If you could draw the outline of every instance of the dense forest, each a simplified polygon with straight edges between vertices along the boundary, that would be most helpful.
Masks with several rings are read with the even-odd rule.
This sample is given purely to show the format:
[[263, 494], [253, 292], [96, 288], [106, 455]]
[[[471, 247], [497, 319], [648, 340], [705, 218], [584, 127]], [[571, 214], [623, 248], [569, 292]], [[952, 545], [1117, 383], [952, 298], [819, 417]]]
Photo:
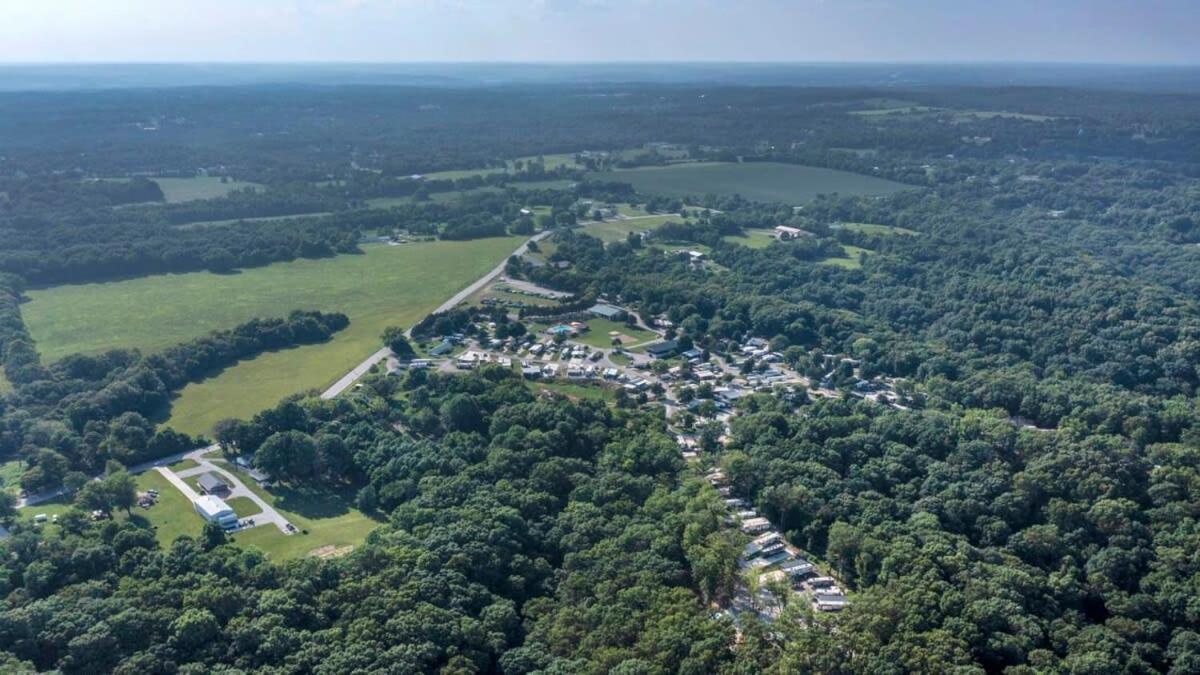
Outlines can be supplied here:
[[[162, 547], [142, 517], [95, 522], [71, 510], [49, 534], [0, 507], [12, 535], [0, 542], [0, 670], [142, 673], [300, 672], [585, 673], [1188, 673], [1200, 670], [1197, 465], [1200, 457], [1200, 99], [1196, 95], [1049, 87], [891, 89], [625, 85], [468, 88], [278, 86], [0, 95], [0, 357], [9, 391], [0, 396], [0, 458], [20, 461], [22, 489], [37, 491], [122, 481], [126, 467], [200, 445], [159, 422], [181, 388], [264, 352], [326, 341], [348, 325], [347, 316], [309, 311], [251, 321], [152, 354], [119, 349], [44, 363], [20, 315], [29, 288], [204, 270], [225, 274], [299, 258], [359, 255], [366, 241], [549, 234], [541, 255], [510, 258], [506, 273], [571, 295], [544, 316], [576, 314], [601, 297], [668, 326], [666, 337], [724, 359], [748, 336], [761, 338], [797, 373], [830, 383], [833, 398], [761, 392], [741, 399], [724, 438], [703, 444], [698, 465], [685, 464], [660, 406], [619, 398], [619, 406], [531, 391], [513, 371], [371, 373], [353, 394], [326, 401], [304, 391], [255, 416], [222, 421], [213, 432], [222, 447], [301, 493], [343, 493], [383, 524], [347, 557], [277, 561], [214, 527]], [[720, 612], [743, 582], [737, 566], [746, 539], [726, 522], [724, 505], [696, 468], [721, 467], [738, 493], [850, 590], [854, 605], [837, 615], [818, 615], [794, 602], [773, 623]], [[753, 203], [732, 192], [667, 199], [610, 180], [609, 168], [704, 160], [805, 164], [889, 178], [912, 188], [883, 197], [825, 194], [802, 204]], [[676, 214], [651, 232], [605, 243], [580, 226], [605, 202]], [[431, 314], [412, 328], [419, 342], [495, 322], [498, 332], [526, 330], [501, 308]], [[241, 186], [214, 196], [172, 201], [157, 180], [202, 176]], [[905, 405], [887, 406], [848, 395], [856, 377], [893, 381]], [[785, 224], [810, 235], [749, 247], [750, 236]], [[537, 157], [554, 152], [574, 159], [557, 166]], [[675, 252], [701, 248], [702, 265]]]

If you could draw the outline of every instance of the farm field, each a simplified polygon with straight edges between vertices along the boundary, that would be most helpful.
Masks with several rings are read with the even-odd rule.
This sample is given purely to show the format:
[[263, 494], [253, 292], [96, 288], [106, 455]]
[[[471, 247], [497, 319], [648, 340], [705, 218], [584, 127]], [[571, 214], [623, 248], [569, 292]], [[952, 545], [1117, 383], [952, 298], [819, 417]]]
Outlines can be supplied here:
[[746, 230], [744, 235], [728, 235], [721, 238], [727, 242], [743, 245], [749, 248], [757, 249], [766, 248], [776, 239], [772, 230], [764, 230], [753, 229]]
[[630, 183], [640, 192], [676, 197], [683, 197], [707, 194], [738, 194], [749, 200], [798, 204], [809, 200], [820, 194], [833, 193], [857, 195], [883, 195], [913, 188], [907, 185], [876, 177], [817, 167], [764, 162], [750, 163], [691, 163], [668, 166], [622, 170], [597, 174], [607, 180]]
[[836, 228], [868, 234], [881, 235], [887, 236], [892, 235], [905, 235], [912, 236], [920, 234], [916, 231], [902, 227], [865, 223], [842, 223], [836, 226]]
[[521, 238], [509, 237], [458, 242], [436, 241], [401, 246], [365, 245], [364, 254], [275, 264], [226, 276], [204, 272], [143, 278], [116, 282], [59, 287], [30, 292], [31, 301], [23, 307], [27, 323], [47, 362], [75, 352], [93, 353], [114, 347], [133, 347], [153, 352], [221, 328], [230, 328], [255, 317], [282, 316], [297, 308], [344, 312], [351, 320], [350, 326], [326, 343], [265, 354], [236, 365], [207, 380], [187, 386], [173, 406], [168, 424], [183, 432], [206, 433], [214, 422], [224, 417], [252, 415], [293, 393], [330, 384], [378, 348], [379, 335], [387, 325], [410, 326], [459, 290], [493, 268], [518, 246]]
[[598, 238], [605, 242], [624, 241], [630, 233], [652, 230], [669, 221], [679, 222], [680, 218], [675, 215], [665, 215], [623, 220], [613, 220], [593, 223], [583, 226], [583, 231], [587, 234]]
[[206, 199], [224, 196], [235, 190], [246, 188], [257, 188], [262, 186], [256, 183], [238, 181], [231, 179], [223, 184], [220, 177], [198, 176], [190, 178], [157, 178], [153, 179], [163, 191], [165, 200], [169, 203]]

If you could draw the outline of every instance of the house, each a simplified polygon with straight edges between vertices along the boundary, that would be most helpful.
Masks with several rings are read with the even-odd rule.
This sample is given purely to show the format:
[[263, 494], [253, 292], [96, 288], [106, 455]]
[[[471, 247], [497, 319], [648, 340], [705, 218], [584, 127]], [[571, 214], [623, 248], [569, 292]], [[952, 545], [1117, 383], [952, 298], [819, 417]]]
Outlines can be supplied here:
[[812, 597], [814, 608], [820, 611], [826, 612], [839, 611], [845, 608], [849, 605], [849, 601], [847, 597], [840, 593], [814, 593]]
[[569, 269], [572, 265], [570, 261], [560, 260], [561, 261], [556, 261], [550, 264], [555, 268], [558, 269]]
[[588, 313], [598, 317], [614, 321], [624, 321], [627, 316], [626, 310], [609, 304], [599, 303], [588, 309]]
[[429, 354], [432, 356], [437, 357], [443, 356], [450, 353], [454, 348], [454, 344], [449, 341], [445, 340], [430, 350]]
[[803, 237], [812, 237], [812, 233], [802, 229], [783, 225], [774, 227], [775, 236], [780, 240], [785, 241]]
[[525, 379], [539, 379], [542, 374], [541, 370], [535, 366], [522, 367], [522, 374]]
[[802, 559], [795, 559], [782, 565], [780, 569], [793, 577], [802, 577], [814, 572], [815, 568], [812, 563]]
[[744, 389], [729, 387], [718, 387], [713, 392], [714, 396], [722, 403], [726, 405], [732, 405], [750, 393]]
[[238, 519], [236, 514], [228, 504], [218, 497], [210, 495], [203, 495], [194, 500], [194, 508], [197, 513], [208, 522], [214, 523], [226, 529], [236, 528], [238, 524]]
[[204, 473], [198, 480], [198, 485], [202, 494], [220, 494], [227, 493], [229, 489], [228, 485], [218, 476], [212, 473]]
[[474, 352], [469, 351], [458, 357], [455, 364], [458, 369], [470, 369], [474, 368], [479, 360]]
[[703, 351], [694, 347], [681, 353], [682, 357], [690, 361], [699, 360], [703, 355]]
[[678, 348], [678, 343], [674, 340], [666, 340], [654, 343], [646, 347], [647, 354], [654, 358], [665, 358], [671, 356]]
[[742, 532], [746, 534], [754, 534], [764, 532], [771, 528], [771, 523], [765, 518], [760, 517], [758, 518], [751, 518], [742, 522], [741, 527]]

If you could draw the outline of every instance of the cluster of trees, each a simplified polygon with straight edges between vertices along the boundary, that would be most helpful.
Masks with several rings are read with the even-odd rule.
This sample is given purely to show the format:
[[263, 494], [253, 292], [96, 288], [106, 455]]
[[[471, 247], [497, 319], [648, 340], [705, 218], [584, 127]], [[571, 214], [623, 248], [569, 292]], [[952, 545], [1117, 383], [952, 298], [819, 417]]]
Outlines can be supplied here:
[[75, 176], [51, 175], [34, 178], [22, 177], [10, 177], [0, 178], [0, 218], [17, 214], [35, 216], [50, 212], [101, 208], [148, 202], [161, 202], [165, 198], [160, 186], [152, 180], [140, 177], [127, 180], [83, 180]]
[[[651, 414], [612, 411], [601, 404], [533, 396], [509, 371], [489, 370], [473, 376], [445, 376], [418, 371], [401, 380], [377, 378], [356, 400], [323, 401], [316, 398], [290, 401], [251, 422], [273, 430], [253, 452], [262, 459], [286, 443], [292, 449], [341, 437], [353, 451], [348, 461], [364, 486], [359, 501], [389, 513], [389, 520], [361, 548], [340, 559], [272, 563], [256, 550], [224, 544], [220, 535], [179, 539], [165, 551], [156, 545], [153, 533], [135, 516], [97, 524], [68, 513], [53, 537], [19, 525], [0, 546], [0, 648], [7, 663], [40, 670], [136, 672], [220, 672], [227, 669], [344, 672], [716, 672], [735, 665], [735, 633], [729, 621], [711, 619], [705, 603], [730, 591], [740, 544], [722, 529], [717, 495], [695, 480], [681, 480], [678, 449]], [[425, 432], [398, 433], [396, 423], [425, 427]]]
[[1200, 665], [1200, 640], [1194, 612], [1197, 563], [1189, 553], [1200, 543], [1192, 525], [1198, 496], [1186, 486], [1196, 479], [1200, 425], [1191, 425], [1185, 442], [1153, 445], [1139, 451], [1122, 437], [1100, 433], [1017, 430], [1001, 416], [986, 412], [900, 412], [863, 402], [819, 400], [793, 416], [771, 399], [759, 398], [733, 423], [733, 440], [722, 460], [731, 480], [805, 549], [822, 558], [856, 592], [854, 609], [830, 622], [784, 622], [785, 642], [767, 638], [747, 652], [768, 665], [780, 659], [788, 671], [904, 672], [1192, 672]]
[[197, 442], [168, 428], [158, 429], [152, 421], [166, 409], [174, 392], [242, 359], [289, 346], [322, 342], [349, 323], [344, 314], [296, 311], [285, 319], [257, 319], [227, 331], [219, 331], [155, 354], [144, 356], [133, 350], [114, 350], [98, 355], [71, 355], [43, 369], [45, 378], [19, 384], [0, 409], [0, 453], [22, 457], [27, 465], [21, 480], [23, 488], [34, 492], [62, 485], [69, 471], [94, 472], [112, 458], [128, 465], [194, 447]]

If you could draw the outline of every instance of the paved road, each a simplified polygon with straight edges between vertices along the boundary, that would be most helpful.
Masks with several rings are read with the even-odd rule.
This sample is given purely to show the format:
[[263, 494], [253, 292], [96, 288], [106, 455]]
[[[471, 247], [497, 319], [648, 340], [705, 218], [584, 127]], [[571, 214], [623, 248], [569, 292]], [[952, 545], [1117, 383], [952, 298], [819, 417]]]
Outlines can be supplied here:
[[188, 497], [194, 500], [196, 496], [181, 478], [206, 473], [219, 474], [230, 487], [229, 493], [223, 496], [225, 500], [237, 497], [246, 497], [259, 507], [260, 513], [248, 516], [256, 521], [253, 527], [274, 524], [283, 534], [293, 534], [287, 528], [289, 521], [256, 493], [248, 488], [236, 475], [213, 462], [205, 455], [216, 447], [211, 446], [193, 452], [187, 456], [200, 466], [181, 471], [177, 474], [162, 466], [156, 469], [170, 480], [178, 487], [182, 484]]
[[[253, 516], [256, 526], [274, 523], [285, 534], [292, 534], [287, 528], [289, 521], [264, 500], [246, 486], [236, 475], [217, 465], [208, 458], [208, 454], [219, 450], [219, 445], [214, 444], [204, 447], [174, 454], [151, 461], [129, 467], [128, 471], [132, 474], [136, 474], [151, 470], [157, 471], [185, 495], [192, 502], [199, 496], [182, 478], [202, 473], [211, 472], [221, 475], [230, 487], [230, 492], [227, 497], [245, 496], [255, 503], [261, 510], [260, 514]], [[26, 499], [18, 501], [18, 508], [35, 505], [48, 500], [62, 493], [62, 489], [31, 496]], [[189, 459], [196, 462], [198, 466], [175, 473], [166, 467], [185, 459]]]
[[[433, 313], [444, 312], [454, 307], [489, 283], [504, 272], [508, 259], [513, 255], [519, 256], [526, 253], [530, 242], [540, 241], [554, 232], [546, 231], [535, 235], [525, 242], [492, 270], [454, 295], [435, 309]], [[376, 365], [391, 356], [391, 350], [385, 347], [374, 353], [322, 393], [320, 397], [327, 400], [335, 398], [349, 388]], [[406, 332], [406, 336], [411, 337], [411, 326]]]

